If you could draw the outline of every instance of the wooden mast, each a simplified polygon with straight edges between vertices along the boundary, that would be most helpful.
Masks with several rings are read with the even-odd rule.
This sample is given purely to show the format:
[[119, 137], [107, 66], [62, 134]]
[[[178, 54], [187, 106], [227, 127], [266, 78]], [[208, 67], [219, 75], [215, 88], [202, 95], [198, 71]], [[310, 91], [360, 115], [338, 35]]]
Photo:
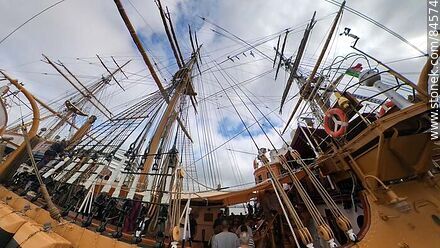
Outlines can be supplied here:
[[[88, 94], [84, 93], [81, 89], [72, 82], [73, 81], [66, 76], [48, 57], [43, 54], [43, 56], [52, 67], [62, 76], [86, 99], [90, 99], [91, 97], [95, 98], [93, 94]], [[111, 120], [111, 116], [109, 114], [102, 110], [100, 106], [94, 102], [90, 100], [88, 101], [99, 111], [106, 117]], [[104, 108], [108, 111], [109, 111], [102, 103], [99, 105], [104, 106]], [[80, 84], [85, 88], [88, 88], [84, 86], [85, 85]], [[110, 112], [109, 112], [110, 114], [112, 113]]]
[[[282, 109], [288, 94], [291, 86], [294, 79], [298, 77], [298, 75], [297, 71], [305, 49], [311, 31], [314, 26], [315, 22], [316, 11], [315, 11], [310, 22], [307, 26], [302, 39], [300, 43], [296, 57], [293, 63], [290, 68], [290, 74], [283, 93], [280, 106], [280, 113], [282, 113]], [[283, 59], [281, 54], [280, 56], [280, 61]], [[275, 51], [278, 51], [278, 47], [277, 50]]]
[[[166, 130], [167, 125], [170, 120], [177, 120], [184, 133], [191, 139], [181, 120], [179, 118], [175, 112], [175, 108], [181, 95], [185, 93], [186, 88], [191, 82], [191, 73], [194, 63], [196, 63], [199, 48], [193, 53], [191, 59], [176, 73], [183, 72], [185, 73], [179, 77], [181, 77], [178, 87], [177, 86], [171, 99], [158, 77], [156, 72], [132, 24], [120, 0], [114, 0], [120, 14], [130, 34], [151, 74], [163, 97], [168, 104], [164, 114], [161, 119], [155, 133], [150, 141], [149, 152], [151, 154], [157, 153], [161, 139]], [[154, 156], [148, 156], [142, 168], [142, 173], [139, 180], [140, 188], [145, 187], [146, 175], [150, 170], [154, 160]]]
[[114, 0], [114, 1], [123, 20], [133, 40], [139, 51], [140, 52], [144, 62], [148, 68], [156, 84], [167, 103], [169, 102], [169, 97], [158, 76], [143, 46], [141, 41], [137, 35], [135, 30], [128, 17], [122, 4], [120, 0]]
[[[66, 67], [63, 63], [59, 62], [59, 65], [65, 69], [85, 91], [85, 92], [70, 79], [67, 75], [62, 72], [60, 68], [45, 55], [41, 55], [45, 58], [47, 63], [49, 64], [62, 76], [81, 94], [83, 98], [78, 101], [77, 104], [81, 102], [86, 101], [90, 102], [96, 109], [109, 119], [111, 119], [112, 112], [94, 95], [105, 85], [105, 79], [98, 82], [95, 90], [90, 90]], [[38, 99], [34, 99], [41, 104], [51, 112], [61, 118], [56, 125], [52, 128], [49, 131], [45, 136], [46, 140], [47, 139], [51, 138], [55, 133], [57, 131], [67, 123], [74, 126], [74, 128], [79, 129], [78, 127], [75, 127], [73, 122], [68, 120], [74, 115], [74, 111], [70, 109], [66, 113], [62, 115], [59, 113], [48, 108], [48, 106], [43, 104]], [[131, 61], [131, 59], [112, 72], [108, 71], [109, 75], [105, 78], [111, 78]], [[95, 101], [91, 101], [93, 97]]]
[[[343, 11], [345, 4], [345, 0], [341, 5], [339, 10], [335, 18], [332, 26], [330, 31], [323, 48], [321, 51], [320, 55], [313, 69], [304, 86], [305, 89], [309, 88], [312, 80], [313, 80], [322, 61], [326, 53], [328, 47], [335, 31], [338, 23]], [[294, 108], [290, 116], [282, 133], [284, 133], [295, 115], [300, 105], [304, 99], [304, 98], [305, 97], [301, 96]]]
[[173, 36], [172, 35], [170, 31], [170, 29], [167, 23], [165, 13], [162, 7], [160, 0], [157, 0], [157, 4], [159, 9], [160, 14], [164, 27], [167, 37], [171, 47], [178, 66], [179, 68], [183, 68], [183, 62], [184, 64], [183, 57], [181, 62], [178, 51], [176, 47], [177, 47], [177, 40], [173, 40], [173, 37], [174, 37], [175, 39], [175, 35]]
[[[170, 100], [166, 109], [152, 138], [150, 142], [149, 151], [150, 154], [156, 154], [158, 150], [160, 142], [162, 138], [166, 132], [165, 131], [170, 127], [169, 123], [175, 121], [177, 116], [175, 113], [175, 109], [178, 102], [181, 97], [184, 93], [187, 87], [191, 82], [191, 73], [196, 60], [198, 51], [191, 56], [191, 58], [183, 68], [178, 72], [183, 71], [182, 79], [178, 86], [176, 87], [175, 92]], [[145, 174], [149, 172], [154, 161], [154, 156], [148, 156], [143, 166], [142, 173], [139, 180], [141, 187], [146, 185], [142, 185], [146, 182], [146, 176]]]

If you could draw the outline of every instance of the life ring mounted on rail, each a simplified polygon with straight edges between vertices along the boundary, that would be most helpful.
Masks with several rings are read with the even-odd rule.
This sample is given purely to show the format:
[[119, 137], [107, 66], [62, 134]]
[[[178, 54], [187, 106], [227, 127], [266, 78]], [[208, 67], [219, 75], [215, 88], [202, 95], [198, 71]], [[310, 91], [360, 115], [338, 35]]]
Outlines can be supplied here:
[[394, 107], [395, 107], [395, 104], [391, 101], [387, 101], [386, 103], [381, 106], [379, 111], [377, 115], [378, 119], [379, 118], [383, 116], [390, 110]]
[[342, 110], [338, 108], [333, 108], [326, 111], [324, 119], [324, 126], [326, 133], [335, 138], [338, 137], [342, 136], [346, 131], [348, 124], [348, 120], [346, 115], [343, 110]]

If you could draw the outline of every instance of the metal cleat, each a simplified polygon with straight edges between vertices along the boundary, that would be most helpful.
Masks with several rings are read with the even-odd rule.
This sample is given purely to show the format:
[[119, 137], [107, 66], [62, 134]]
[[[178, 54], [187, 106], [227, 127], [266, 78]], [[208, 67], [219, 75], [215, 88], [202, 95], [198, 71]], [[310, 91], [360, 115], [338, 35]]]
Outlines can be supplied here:
[[330, 239], [329, 241], [328, 239], [329, 247], [331, 248], [338, 247], [338, 246], [335, 241], [334, 239]]
[[354, 234], [353, 229], [351, 229], [346, 232], [350, 240], [354, 242], [357, 242], [357, 237], [355, 233]]

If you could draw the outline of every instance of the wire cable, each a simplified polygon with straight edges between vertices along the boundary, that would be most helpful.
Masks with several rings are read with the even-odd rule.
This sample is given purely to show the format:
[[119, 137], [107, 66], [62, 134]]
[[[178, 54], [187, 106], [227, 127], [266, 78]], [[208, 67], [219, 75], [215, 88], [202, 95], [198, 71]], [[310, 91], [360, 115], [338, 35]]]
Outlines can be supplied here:
[[31, 21], [45, 12], [56, 6], [61, 3], [67, 0], [61, 0], [47, 7], [41, 11], [34, 15], [23, 23], [10, 32], [10, 33], [0, 40], [0, 44], [1, 44], [7, 39], [11, 36], [17, 31], [25, 25]]

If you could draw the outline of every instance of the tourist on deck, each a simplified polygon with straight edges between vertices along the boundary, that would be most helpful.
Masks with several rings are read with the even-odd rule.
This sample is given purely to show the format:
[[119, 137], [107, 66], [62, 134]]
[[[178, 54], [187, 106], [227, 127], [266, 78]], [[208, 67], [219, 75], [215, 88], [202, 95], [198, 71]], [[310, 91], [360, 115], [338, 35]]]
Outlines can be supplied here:
[[254, 211], [253, 207], [249, 202], [247, 205], [248, 216], [253, 216]]
[[240, 244], [239, 248], [251, 248], [255, 246], [253, 244], [251, 247], [250, 242], [250, 238], [248, 234], [246, 233], [248, 232], [242, 232], [241, 234], [240, 232], [239, 240]]
[[220, 211], [217, 216], [217, 220], [216, 218], [213, 225], [214, 234], [217, 234], [221, 232], [222, 230], [222, 221], [224, 220], [223, 213], [224, 212]]
[[245, 223], [244, 221], [238, 228], [236, 232], [236, 234], [240, 237], [245, 233], [248, 240], [248, 247], [252, 248], [256, 247], [255, 246], [253, 238], [253, 233], [252, 229], [249, 225], [249, 219], [247, 219]]
[[232, 225], [230, 229], [231, 232], [237, 232], [237, 230], [239, 230], [240, 221], [239, 218], [234, 216], [235, 217], [230, 219], [232, 220]]
[[229, 224], [227, 220], [223, 220], [222, 223], [222, 232], [221, 232], [213, 237], [212, 244], [212, 248], [236, 248], [240, 246], [240, 243], [238, 238], [236, 234], [229, 232]]

